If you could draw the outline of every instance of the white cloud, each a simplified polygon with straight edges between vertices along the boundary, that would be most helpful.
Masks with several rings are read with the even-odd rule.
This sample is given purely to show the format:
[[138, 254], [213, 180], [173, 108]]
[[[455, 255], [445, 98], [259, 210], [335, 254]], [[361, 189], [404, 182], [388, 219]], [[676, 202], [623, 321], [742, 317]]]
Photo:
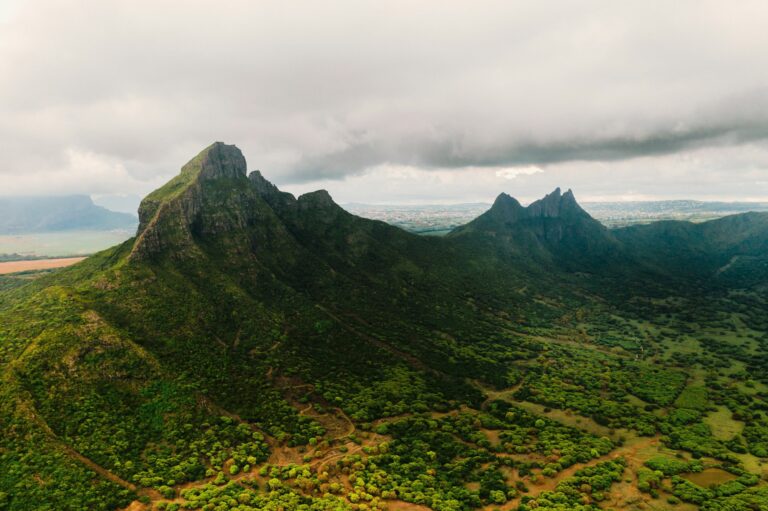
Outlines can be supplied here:
[[516, 178], [521, 175], [531, 175], [543, 172], [543, 169], [537, 166], [527, 166], [523, 167], [516, 167], [500, 169], [495, 172], [497, 177], [501, 177], [508, 180], [512, 180]]
[[87, 183], [89, 194], [105, 194], [117, 189], [130, 193], [143, 191], [147, 186], [160, 186], [163, 180], [155, 178], [148, 182], [132, 176], [121, 161], [116, 158], [77, 148], [66, 148], [63, 164], [58, 168], [20, 174], [6, 181], [2, 191], [6, 195], [61, 195], [83, 193], [83, 184]]

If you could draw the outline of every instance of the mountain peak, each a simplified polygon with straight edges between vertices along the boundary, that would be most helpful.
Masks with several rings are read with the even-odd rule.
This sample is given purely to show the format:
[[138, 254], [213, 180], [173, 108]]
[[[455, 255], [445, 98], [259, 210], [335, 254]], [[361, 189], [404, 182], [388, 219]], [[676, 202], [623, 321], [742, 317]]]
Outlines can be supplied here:
[[498, 195], [489, 211], [489, 213], [494, 219], [506, 222], [517, 221], [524, 213], [525, 209], [516, 199], [505, 193], [502, 193]]
[[471, 222], [452, 231], [450, 236], [485, 236], [493, 239], [510, 253], [525, 258], [537, 258], [547, 261], [556, 261], [564, 267], [572, 268], [579, 267], [586, 268], [605, 260], [616, 250], [616, 241], [607, 229], [580, 207], [571, 189], [562, 194], [560, 187], [526, 207], [505, 193], [499, 195], [490, 209]]
[[319, 190], [303, 194], [298, 199], [299, 204], [305, 209], [308, 208], [319, 208], [338, 207], [329, 193], [325, 189]]
[[580, 208], [580, 207], [577, 202], [574, 194], [570, 188], [562, 195], [561, 201], [565, 204], [571, 205], [575, 205]]
[[493, 206], [498, 206], [503, 207], [507, 205], [514, 204], [520, 206], [520, 204], [515, 198], [504, 192], [501, 192], [496, 198], [494, 202]]
[[248, 178], [251, 184], [258, 194], [268, 203], [274, 207], [280, 207], [293, 204], [297, 201], [291, 193], [281, 191], [278, 187], [264, 177], [258, 169], [249, 174]]
[[495, 219], [507, 222], [514, 222], [524, 218], [554, 218], [573, 213], [584, 212], [578, 204], [571, 189], [569, 189], [563, 194], [560, 187], [526, 207], [522, 206], [517, 200], [506, 193], [502, 193], [498, 195], [489, 211], [489, 215]]
[[182, 175], [198, 176], [200, 179], [237, 178], [245, 177], [247, 173], [246, 161], [240, 149], [233, 145], [228, 145], [221, 142], [215, 142], [203, 150], [194, 158], [187, 163], [181, 170]]
[[526, 207], [522, 206], [517, 200], [506, 193], [499, 194], [490, 209], [485, 213], [465, 226], [460, 227], [455, 230], [457, 234], [466, 231], [465, 227], [470, 229], [495, 230], [503, 226], [510, 226], [522, 221], [530, 222], [539, 219], [560, 219], [567, 220], [588, 219], [594, 221], [577, 203], [572, 190], [568, 189], [563, 195], [559, 187], [541, 199], [535, 201]]
[[280, 193], [278, 187], [271, 182], [265, 178], [259, 170], [255, 170], [250, 173], [248, 177], [250, 181], [254, 186], [261, 196], [270, 196], [275, 194]]
[[[220, 142], [215, 142], [203, 150], [182, 167], [181, 172], [167, 183], [144, 198], [139, 208], [139, 226], [131, 257], [145, 257], [161, 252], [171, 245], [180, 256], [190, 252], [193, 246], [192, 225], [198, 230], [203, 229], [214, 230], [239, 221], [224, 221], [225, 208], [206, 208], [213, 212], [205, 218], [206, 222], [201, 221], [201, 213], [205, 205], [226, 203], [228, 194], [240, 200], [248, 188], [246, 160], [238, 147]], [[213, 181], [223, 181], [224, 186], [211, 186]], [[238, 211], [228, 211], [233, 215], [237, 216]]]
[[555, 218], [574, 213], [582, 213], [586, 216], [586, 212], [579, 206], [571, 189], [568, 189], [565, 194], [561, 194], [561, 190], [558, 186], [554, 191], [548, 194], [543, 198], [532, 203], [526, 208], [527, 217], [532, 217]]

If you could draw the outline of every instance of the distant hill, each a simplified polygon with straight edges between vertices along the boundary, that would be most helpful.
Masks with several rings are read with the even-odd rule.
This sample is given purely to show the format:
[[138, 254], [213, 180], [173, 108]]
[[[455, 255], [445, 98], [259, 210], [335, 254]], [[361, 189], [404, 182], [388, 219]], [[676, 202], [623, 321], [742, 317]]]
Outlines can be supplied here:
[[595, 218], [608, 227], [619, 227], [641, 223], [648, 223], [663, 220], [684, 220], [696, 222], [708, 221], [730, 215], [751, 212], [763, 212], [768, 211], [768, 203], [754, 202], [716, 202], [688, 200], [667, 200], [665, 201], [592, 202], [584, 204], [584, 208]]
[[94, 204], [90, 197], [82, 195], [51, 197], [0, 197], [0, 234], [15, 234], [80, 230], [106, 230], [122, 228], [131, 229], [137, 225], [137, 218], [131, 214], [114, 212]]

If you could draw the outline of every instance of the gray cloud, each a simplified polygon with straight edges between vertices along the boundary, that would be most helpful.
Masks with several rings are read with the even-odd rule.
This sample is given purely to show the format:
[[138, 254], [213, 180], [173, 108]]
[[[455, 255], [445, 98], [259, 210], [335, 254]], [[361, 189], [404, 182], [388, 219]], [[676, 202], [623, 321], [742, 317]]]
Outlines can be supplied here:
[[[0, 146], [0, 193], [20, 194], [66, 192], [143, 194], [170, 177], [192, 154], [215, 139], [239, 144], [252, 166], [282, 185], [309, 183], [367, 175], [382, 166], [405, 166], [435, 172], [475, 169], [540, 165], [555, 178], [587, 183], [601, 172], [579, 162], [617, 163], [640, 158], [647, 165], [664, 165], [672, 176], [673, 155], [706, 154], [712, 163], [686, 167], [691, 180], [707, 181], [726, 172], [720, 155], [745, 145], [765, 146], [768, 135], [768, 44], [764, 31], [768, 10], [761, 1], [599, 2], [397, 2], [375, 3], [344, 1], [291, 4], [280, 2], [172, 0], [11, 0], [0, 12]], [[688, 186], [661, 174], [657, 186]], [[612, 184], [615, 194], [625, 193], [626, 178]]]
[[410, 141], [387, 149], [384, 140], [381, 145], [365, 141], [326, 155], [308, 157], [292, 166], [290, 177], [297, 181], [311, 181], [324, 178], [336, 178], [359, 173], [373, 165], [384, 163], [417, 166], [427, 168], [453, 168], [543, 165], [573, 161], [602, 161], [607, 162], [647, 156], [664, 155], [709, 146], [729, 146], [768, 139], [768, 118], [765, 122], [753, 123], [746, 121], [740, 124], [722, 124], [683, 131], [660, 131], [639, 138], [579, 139], [538, 143], [529, 143], [514, 140], [492, 147], [465, 147], [460, 137], [450, 139]]

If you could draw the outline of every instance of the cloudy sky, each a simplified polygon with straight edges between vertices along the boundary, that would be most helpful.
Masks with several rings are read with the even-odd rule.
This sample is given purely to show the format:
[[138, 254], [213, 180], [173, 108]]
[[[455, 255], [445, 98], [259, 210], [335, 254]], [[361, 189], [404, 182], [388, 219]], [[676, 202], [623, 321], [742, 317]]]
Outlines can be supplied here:
[[252, 169], [259, 169], [279, 186], [295, 193], [326, 187], [339, 202], [399, 203], [489, 201], [502, 190], [528, 201], [558, 186], [573, 188], [580, 200], [686, 198], [768, 201], [768, 5], [763, 1], [599, 1], [347, 2], [104, 0], [0, 0], [0, 195], [87, 193], [98, 197], [141, 196], [166, 181], [193, 155], [216, 139], [239, 145]]

